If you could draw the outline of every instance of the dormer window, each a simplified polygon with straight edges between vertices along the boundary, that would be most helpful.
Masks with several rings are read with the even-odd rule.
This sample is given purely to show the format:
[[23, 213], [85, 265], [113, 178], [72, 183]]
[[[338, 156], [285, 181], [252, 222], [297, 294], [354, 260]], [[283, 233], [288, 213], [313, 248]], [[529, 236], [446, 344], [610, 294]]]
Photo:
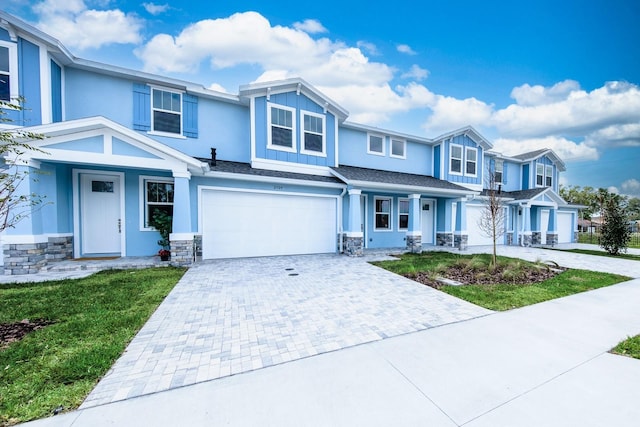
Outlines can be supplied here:
[[267, 112], [269, 128], [268, 137], [268, 148], [285, 151], [296, 152], [296, 126], [294, 118], [295, 116], [295, 109], [284, 106], [272, 104], [268, 104]]
[[553, 166], [549, 165], [548, 164], [545, 168], [545, 186], [548, 187], [552, 187], [553, 181]]
[[543, 164], [537, 164], [536, 167], [536, 186], [542, 187], [544, 184], [544, 168], [545, 168]]
[[19, 96], [18, 89], [17, 56], [16, 44], [2, 41], [0, 41], [0, 100], [9, 102]]
[[451, 144], [450, 149], [450, 173], [455, 174], [462, 175], [462, 168], [463, 150], [463, 146], [455, 144]]

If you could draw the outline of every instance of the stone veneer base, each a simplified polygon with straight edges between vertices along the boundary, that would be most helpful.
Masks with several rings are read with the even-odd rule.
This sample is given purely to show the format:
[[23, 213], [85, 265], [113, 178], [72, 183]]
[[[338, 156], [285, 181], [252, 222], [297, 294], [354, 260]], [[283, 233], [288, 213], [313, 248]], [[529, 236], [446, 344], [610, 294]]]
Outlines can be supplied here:
[[61, 237], [49, 237], [47, 243], [6, 244], [3, 245], [4, 265], [4, 275], [16, 275], [35, 274], [50, 263], [62, 261], [73, 257], [73, 236], [65, 236]]
[[454, 246], [460, 250], [466, 250], [468, 247], [468, 235], [456, 235], [458, 234], [454, 235]]
[[449, 233], [437, 232], [436, 235], [436, 246], [453, 246], [454, 241], [453, 234], [454, 233]]
[[416, 235], [418, 236], [407, 236], [406, 239], [406, 250], [412, 253], [421, 253], [422, 251], [422, 239], [421, 235]]
[[363, 246], [364, 242], [363, 237], [350, 237], [345, 235], [343, 242], [344, 247], [343, 250], [346, 255], [353, 257], [358, 257], [363, 255]]

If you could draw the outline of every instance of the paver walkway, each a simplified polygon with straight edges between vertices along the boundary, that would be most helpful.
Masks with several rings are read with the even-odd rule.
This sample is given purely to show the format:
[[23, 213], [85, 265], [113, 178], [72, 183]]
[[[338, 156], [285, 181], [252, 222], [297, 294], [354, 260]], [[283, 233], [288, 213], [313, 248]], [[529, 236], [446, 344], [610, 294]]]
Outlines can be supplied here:
[[337, 255], [313, 255], [208, 261], [198, 264], [190, 269], [135, 338], [122, 356], [82, 404], [84, 408], [215, 379], [382, 339], [482, 316], [492, 312], [368, 264], [370, 257], [354, 258]]

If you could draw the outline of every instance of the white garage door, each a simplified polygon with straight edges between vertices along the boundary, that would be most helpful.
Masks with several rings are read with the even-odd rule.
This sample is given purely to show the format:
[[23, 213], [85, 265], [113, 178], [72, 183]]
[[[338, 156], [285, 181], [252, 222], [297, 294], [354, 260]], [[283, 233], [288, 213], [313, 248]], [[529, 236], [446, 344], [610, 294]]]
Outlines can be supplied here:
[[573, 223], [572, 219], [573, 215], [569, 212], [558, 212], [557, 215], [558, 225], [557, 223], [558, 237], [558, 243], [571, 243], [573, 240]]
[[[487, 236], [485, 232], [481, 230], [478, 224], [483, 212], [487, 207], [479, 206], [467, 205], [467, 219], [468, 241], [468, 246], [487, 245], [493, 245], [493, 237]], [[498, 237], [497, 244], [502, 244], [503, 242], [502, 237]]]
[[207, 259], [302, 254], [325, 253], [336, 252], [337, 242], [337, 198], [250, 192], [215, 190], [203, 190], [202, 195], [202, 210], [203, 258]]

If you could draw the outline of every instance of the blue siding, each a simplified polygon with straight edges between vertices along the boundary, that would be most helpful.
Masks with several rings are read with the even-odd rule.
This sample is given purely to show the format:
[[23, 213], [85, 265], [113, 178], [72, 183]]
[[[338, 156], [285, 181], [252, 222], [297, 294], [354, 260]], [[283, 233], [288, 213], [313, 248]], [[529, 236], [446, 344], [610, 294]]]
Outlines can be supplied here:
[[187, 94], [183, 94], [183, 132], [184, 136], [191, 138], [198, 138], [198, 98], [195, 96]]
[[154, 155], [146, 151], [132, 145], [119, 139], [114, 137], [112, 140], [112, 154], [117, 155], [136, 157], [156, 159], [160, 159], [160, 157]]
[[[259, 97], [255, 99], [255, 133], [256, 143], [255, 152], [257, 158], [320, 166], [335, 166], [335, 145], [336, 141], [335, 128], [336, 119], [334, 115], [328, 112], [324, 114], [324, 108], [302, 94], [298, 95], [294, 92], [283, 93], [271, 95], [268, 102], [265, 97]], [[267, 123], [267, 103], [282, 105], [296, 109], [295, 119], [296, 125], [296, 153], [267, 149], [268, 139], [269, 123]], [[325, 119], [326, 156], [319, 156], [302, 154], [303, 128], [300, 111], [306, 111], [322, 115]]]
[[433, 154], [433, 175], [434, 177], [439, 179], [440, 178], [441, 166], [441, 145], [438, 145], [434, 147]]
[[151, 118], [150, 113], [151, 109], [150, 104], [150, 88], [148, 85], [135, 83], [133, 85], [133, 129], [141, 131], [151, 131]]
[[104, 153], [104, 140], [102, 135], [96, 136], [58, 143], [49, 145], [48, 148], [55, 149], [78, 151], [85, 152], [100, 153]]
[[52, 122], [58, 122], [62, 121], [62, 71], [60, 66], [52, 60], [50, 61], [51, 71], [51, 93], [52, 115]]
[[520, 165], [508, 161], [504, 161], [503, 178], [503, 189], [506, 191], [516, 191], [521, 190], [520, 185]]
[[[455, 136], [452, 142], [448, 140], [445, 144], [445, 176], [448, 181], [456, 183], [467, 184], [483, 184], [482, 180], [483, 162], [483, 149], [467, 136], [463, 135]], [[463, 146], [463, 154], [462, 171], [465, 172], [466, 164], [466, 158], [465, 147], [470, 147], [477, 148], [477, 160], [476, 169], [477, 175], [476, 177], [461, 175], [454, 175], [450, 173], [450, 147], [451, 143]]]
[[340, 164], [375, 169], [386, 170], [409, 173], [426, 175], [431, 176], [432, 172], [432, 162], [433, 150], [431, 146], [418, 142], [410, 140], [406, 140], [406, 159], [393, 158], [389, 156], [390, 148], [390, 137], [387, 135], [384, 140], [385, 148], [385, 156], [367, 154], [368, 142], [368, 135], [366, 131], [340, 127], [338, 131], [340, 144], [339, 149], [339, 154]]
[[[21, 111], [5, 111], [6, 115], [4, 118], [10, 121], [12, 125], [25, 126], [32, 126], [42, 124], [41, 103], [40, 67], [39, 48], [35, 45], [21, 38], [18, 38], [17, 46], [18, 68], [18, 87], [19, 95], [24, 98], [24, 109]], [[1, 30], [2, 39], [11, 42], [6, 31]]]

